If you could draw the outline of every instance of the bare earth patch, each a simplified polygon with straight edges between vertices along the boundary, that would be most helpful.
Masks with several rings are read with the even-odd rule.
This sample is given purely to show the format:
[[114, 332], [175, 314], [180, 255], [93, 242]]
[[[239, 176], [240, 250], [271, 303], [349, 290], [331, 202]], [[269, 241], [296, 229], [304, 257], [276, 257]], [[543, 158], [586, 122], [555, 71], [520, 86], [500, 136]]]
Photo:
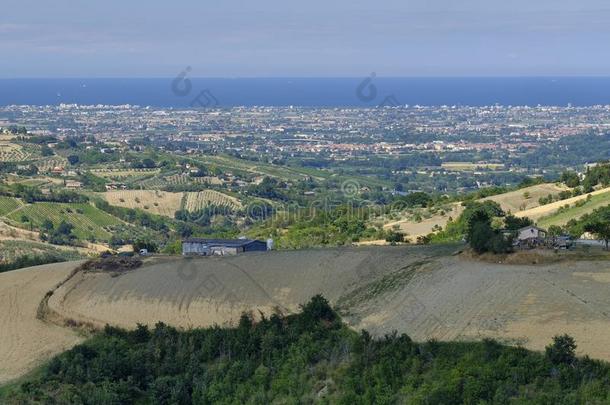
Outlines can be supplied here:
[[71, 347], [82, 340], [76, 333], [69, 329], [64, 328], [41, 321], [36, 318], [38, 306], [47, 291], [66, 278], [77, 265], [73, 262], [46, 265], [8, 272], [0, 274], [0, 342], [0, 384], [20, 376], [34, 368], [46, 359]]

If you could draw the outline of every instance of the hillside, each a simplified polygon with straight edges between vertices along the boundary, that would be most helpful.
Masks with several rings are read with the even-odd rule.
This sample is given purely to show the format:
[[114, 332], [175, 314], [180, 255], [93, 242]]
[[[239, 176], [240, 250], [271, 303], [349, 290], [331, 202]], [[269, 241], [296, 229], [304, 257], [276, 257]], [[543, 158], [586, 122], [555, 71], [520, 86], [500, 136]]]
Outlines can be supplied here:
[[[396, 229], [406, 234], [412, 242], [419, 236], [428, 235], [440, 227], [445, 227], [450, 218], [455, 219], [465, 210], [460, 201], [450, 205], [446, 204], [441, 207], [435, 207], [434, 212], [429, 208], [411, 209], [401, 214], [406, 218], [388, 221], [382, 226], [386, 229]], [[538, 200], [549, 195], [556, 195], [560, 192], [568, 189], [567, 187], [553, 183], [543, 183], [480, 199], [477, 201], [496, 201], [504, 211], [513, 213], [518, 216], [528, 216], [538, 207], [541, 211], [546, 212], [540, 205]], [[560, 205], [556, 203], [543, 206], [552, 209], [558, 209]]]
[[420, 214], [418, 219], [415, 215], [408, 215], [409, 218], [389, 222], [383, 225], [384, 229], [396, 229], [406, 234], [411, 241], [416, 241], [417, 237], [427, 235], [434, 231], [436, 228], [445, 226], [450, 218], [455, 219], [462, 213], [464, 209], [461, 203], [453, 203], [444, 210], [440, 209], [435, 214], [426, 215], [425, 209], [420, 209], [423, 213], [423, 215]]
[[0, 384], [20, 376], [34, 368], [45, 360], [83, 340], [78, 334], [69, 329], [41, 321], [36, 318], [39, 304], [46, 293], [67, 277], [76, 266], [76, 262], [45, 265], [12, 271], [0, 274], [0, 322], [2, 326], [0, 330], [0, 359]]
[[417, 340], [436, 338], [441, 340], [478, 339], [487, 336], [523, 343], [527, 347], [540, 350], [554, 334], [569, 333], [577, 338], [583, 353], [610, 360], [610, 339], [604, 331], [610, 324], [610, 319], [605, 315], [610, 309], [606, 283], [610, 280], [610, 269], [597, 262], [594, 266], [586, 262], [563, 262], [545, 266], [488, 264], [447, 255], [453, 249], [434, 247], [354, 248], [276, 252], [225, 258], [183, 259], [150, 265], [118, 277], [107, 274], [80, 274], [62, 287], [49, 302], [50, 308], [67, 318], [102, 326], [106, 323], [129, 327], [139, 322], [151, 325], [160, 320], [181, 327], [207, 326], [235, 322], [245, 309], [269, 314], [278, 308], [292, 313], [312, 295], [320, 293], [342, 309], [347, 321], [356, 329], [365, 328], [378, 336], [395, 330], [407, 333]]
[[572, 219], [577, 219], [589, 213], [598, 208], [610, 205], [610, 192], [606, 192], [597, 194], [591, 193], [591, 199], [580, 199], [573, 203], [572, 202], [568, 208], [564, 206], [553, 213], [549, 215], [541, 217], [537, 222], [541, 227], [548, 227], [552, 225], [562, 226]]
[[571, 218], [576, 218], [586, 213], [591, 212], [594, 208], [610, 204], [610, 187], [593, 191], [590, 193], [547, 204], [533, 208], [516, 212], [514, 216], [521, 217], [528, 217], [536, 221], [544, 217], [547, 217], [553, 215], [563, 207], [567, 205], [571, 205], [586, 200], [589, 194], [592, 198], [596, 198], [594, 204], [587, 204], [571, 212], [571, 215], [564, 215], [543, 221], [547, 226], [554, 224], [558, 225], [563, 224]]
[[97, 194], [106, 200], [111, 205], [128, 208], [136, 208], [153, 214], [162, 215], [167, 217], [174, 218], [176, 211], [183, 209], [192, 212], [199, 210], [211, 204], [222, 206], [227, 206], [233, 208], [240, 208], [241, 205], [238, 199], [214, 190], [206, 190], [199, 192], [168, 192], [156, 190], [117, 190]]
[[317, 295], [302, 306], [297, 314], [285, 316], [278, 314], [256, 321], [245, 313], [236, 327], [181, 330], [159, 323], [152, 328], [140, 325], [132, 331], [108, 327], [84, 343], [54, 358], [36, 373], [19, 382], [0, 389], [0, 401], [11, 405], [34, 402], [51, 403], [124, 404], [189, 404], [193, 403], [278, 404], [290, 403], [377, 404], [574, 403], [604, 403], [610, 389], [610, 364], [576, 356], [573, 338], [564, 335], [555, 337], [542, 354], [503, 345], [491, 340], [480, 342], [415, 342], [406, 335], [391, 334], [379, 339], [349, 329], [324, 297]]
[[117, 277], [106, 273], [79, 273], [55, 292], [49, 301], [49, 309], [65, 320], [89, 323], [101, 327], [107, 323], [130, 328], [138, 322], [153, 325], [159, 321], [185, 328], [235, 323], [243, 311], [270, 313], [277, 311], [293, 312], [313, 295], [321, 293], [339, 308], [350, 325], [357, 329], [365, 328], [377, 336], [396, 330], [407, 333], [415, 339], [466, 340], [493, 337], [539, 350], [556, 334], [569, 333], [578, 340], [581, 353], [610, 360], [610, 338], [605, 332], [610, 325], [607, 315], [610, 309], [607, 287], [610, 277], [610, 269], [601, 262], [564, 261], [547, 265], [524, 265], [490, 264], [449, 255], [456, 247], [414, 247], [394, 247], [325, 249], [263, 253], [224, 258], [163, 259]]
[[483, 200], [489, 200], [497, 202], [504, 211], [514, 213], [534, 208], [540, 206], [539, 199], [542, 197], [546, 197], [549, 195], [555, 195], [562, 191], [569, 190], [569, 188], [564, 186], [553, 183], [543, 183], [509, 192], [484, 198]]

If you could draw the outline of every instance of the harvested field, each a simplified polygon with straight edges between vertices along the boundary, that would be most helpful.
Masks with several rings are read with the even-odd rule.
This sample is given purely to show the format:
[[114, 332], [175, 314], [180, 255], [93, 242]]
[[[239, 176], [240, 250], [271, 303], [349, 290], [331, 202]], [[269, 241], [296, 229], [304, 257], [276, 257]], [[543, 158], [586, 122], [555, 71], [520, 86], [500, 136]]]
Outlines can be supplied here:
[[46, 265], [8, 272], [0, 274], [0, 334], [0, 384], [20, 376], [34, 368], [46, 359], [79, 343], [83, 339], [71, 330], [47, 323], [36, 318], [38, 306], [46, 292], [65, 279], [77, 264], [73, 262]]
[[183, 209], [190, 211], [195, 211], [212, 204], [234, 208], [240, 208], [241, 205], [238, 199], [222, 193], [212, 190], [207, 190], [199, 192], [175, 193], [156, 190], [120, 190], [116, 191], [110, 191], [99, 194], [112, 205], [130, 208], [138, 208], [154, 214], [161, 215], [174, 218], [176, 211]]
[[483, 201], [488, 200], [494, 201], [498, 203], [504, 211], [514, 213], [528, 209], [537, 207], [540, 205], [538, 200], [542, 197], [546, 197], [550, 194], [555, 195], [562, 191], [570, 189], [564, 186], [551, 183], [544, 183], [501, 194], [484, 198]]
[[493, 264], [450, 254], [456, 247], [438, 247], [403, 246], [399, 247], [372, 247], [256, 253], [233, 257], [177, 259], [145, 266], [117, 277], [102, 273], [80, 274], [61, 288], [49, 301], [50, 308], [67, 318], [99, 326], [109, 323], [131, 328], [138, 322], [153, 324], [160, 321], [183, 327], [233, 324], [244, 310], [269, 314], [277, 310], [285, 312], [295, 311], [314, 294], [321, 293], [340, 308], [347, 321], [357, 329], [364, 328], [379, 336], [395, 329], [417, 339], [466, 340], [494, 337], [508, 343], [520, 343], [531, 349], [542, 350], [555, 334], [568, 333], [576, 338], [580, 353], [610, 361], [610, 297], [607, 293], [610, 279], [610, 263], [606, 261], [561, 261], [546, 265]]
[[[159, 257], [146, 259], [144, 266], [121, 273], [110, 271], [81, 271], [58, 288], [47, 301], [49, 318], [58, 325], [86, 325], [102, 327], [107, 323], [130, 328], [139, 323], [154, 324], [159, 321], [185, 328], [204, 326], [234, 324], [245, 310], [256, 315], [295, 311], [314, 294], [322, 293], [339, 309], [348, 323], [357, 329], [366, 329], [378, 336], [394, 331], [405, 332], [418, 341], [434, 338], [441, 340], [475, 340], [492, 337], [509, 344], [521, 344], [530, 349], [542, 350], [554, 335], [568, 333], [576, 338], [579, 353], [610, 361], [610, 295], [610, 262], [601, 258], [590, 262], [565, 258], [545, 264], [506, 264], [481, 261], [462, 255], [452, 255], [460, 245], [439, 246], [359, 247], [254, 253], [230, 257], [186, 258]], [[2, 322], [10, 327], [0, 330], [0, 339], [8, 343], [0, 346], [0, 355], [10, 360], [0, 366], [0, 381], [12, 378], [28, 370], [44, 358], [77, 342], [79, 338], [69, 331], [35, 320], [37, 306], [47, 291], [70, 273], [77, 263], [51, 265], [0, 274], [0, 301], [4, 308]], [[512, 263], [530, 263], [538, 260], [529, 256]]]
[[173, 218], [176, 211], [180, 210], [183, 193], [174, 193], [155, 190], [121, 190], [117, 191], [110, 191], [99, 194], [105, 198], [108, 203], [112, 205], [129, 208], [138, 208], [154, 214], [167, 216]]

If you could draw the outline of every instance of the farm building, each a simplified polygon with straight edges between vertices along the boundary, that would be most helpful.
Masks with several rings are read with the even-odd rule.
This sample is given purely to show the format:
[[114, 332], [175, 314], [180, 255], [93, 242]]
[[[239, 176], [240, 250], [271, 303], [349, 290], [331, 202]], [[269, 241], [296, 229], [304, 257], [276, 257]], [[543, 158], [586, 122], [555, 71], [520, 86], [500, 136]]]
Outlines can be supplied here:
[[258, 251], [266, 251], [271, 249], [271, 241], [266, 242], [258, 240], [242, 239], [216, 239], [194, 238], [188, 238], [182, 241], [182, 249], [183, 255], [204, 255], [202, 256], [218, 255], [222, 256], [227, 255], [235, 255], [239, 253]]
[[539, 246], [544, 245], [547, 235], [545, 230], [532, 225], [518, 230], [516, 239], [516, 243], [519, 247], [526, 248], [530, 248]]

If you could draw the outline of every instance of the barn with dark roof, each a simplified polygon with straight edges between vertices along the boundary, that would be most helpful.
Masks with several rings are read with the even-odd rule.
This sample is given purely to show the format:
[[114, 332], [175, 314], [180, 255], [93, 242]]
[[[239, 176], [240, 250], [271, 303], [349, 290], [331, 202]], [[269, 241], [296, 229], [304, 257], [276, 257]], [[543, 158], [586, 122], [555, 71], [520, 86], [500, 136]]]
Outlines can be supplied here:
[[215, 255], [235, 255], [241, 253], [257, 251], [265, 251], [270, 250], [271, 246], [270, 241], [265, 241], [246, 239], [217, 239], [195, 238], [187, 238], [182, 241], [182, 249], [183, 255], [200, 255], [204, 256]]

